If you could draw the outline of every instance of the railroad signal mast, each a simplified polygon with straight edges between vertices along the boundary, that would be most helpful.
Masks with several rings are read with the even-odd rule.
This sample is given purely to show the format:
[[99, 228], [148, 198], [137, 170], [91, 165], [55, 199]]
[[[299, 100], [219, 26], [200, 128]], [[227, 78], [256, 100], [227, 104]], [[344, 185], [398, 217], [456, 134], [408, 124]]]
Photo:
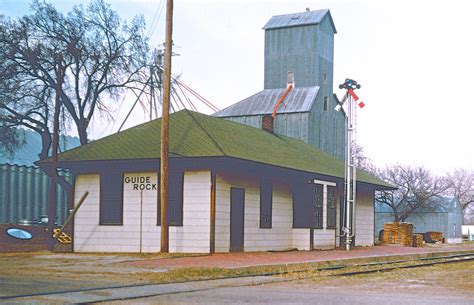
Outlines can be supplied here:
[[[361, 101], [359, 101], [359, 97], [353, 91], [362, 87], [354, 80], [350, 79], [346, 79], [343, 84], [338, 85], [340, 89], [347, 89], [346, 93], [341, 101], [336, 105], [335, 110], [338, 111], [343, 110], [346, 117], [346, 140], [345, 147], [346, 151], [345, 158], [345, 186], [344, 190], [345, 198], [344, 204], [342, 234], [346, 250], [350, 250], [351, 245], [355, 234], [355, 219], [356, 197], [356, 120], [357, 122], [356, 109], [358, 105], [361, 109], [366, 105]], [[346, 105], [345, 110], [343, 107]]]

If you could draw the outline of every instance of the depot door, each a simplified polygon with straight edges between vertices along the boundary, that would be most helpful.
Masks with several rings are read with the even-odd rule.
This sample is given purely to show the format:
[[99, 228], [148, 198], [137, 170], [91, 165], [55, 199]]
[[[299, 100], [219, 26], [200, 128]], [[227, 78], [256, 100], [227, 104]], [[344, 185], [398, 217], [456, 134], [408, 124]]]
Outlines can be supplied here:
[[239, 252], [243, 251], [244, 247], [244, 208], [245, 194], [245, 190], [240, 188], [231, 188], [230, 213], [230, 249], [231, 252]]

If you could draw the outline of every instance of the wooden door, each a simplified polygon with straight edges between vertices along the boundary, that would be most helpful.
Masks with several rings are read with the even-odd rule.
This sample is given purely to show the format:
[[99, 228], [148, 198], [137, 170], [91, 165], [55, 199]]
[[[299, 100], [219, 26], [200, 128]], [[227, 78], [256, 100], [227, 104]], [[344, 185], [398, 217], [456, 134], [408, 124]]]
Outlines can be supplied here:
[[243, 251], [244, 247], [244, 210], [245, 194], [245, 190], [240, 188], [231, 188], [231, 198], [230, 203], [231, 207], [230, 216], [230, 252], [239, 252]]

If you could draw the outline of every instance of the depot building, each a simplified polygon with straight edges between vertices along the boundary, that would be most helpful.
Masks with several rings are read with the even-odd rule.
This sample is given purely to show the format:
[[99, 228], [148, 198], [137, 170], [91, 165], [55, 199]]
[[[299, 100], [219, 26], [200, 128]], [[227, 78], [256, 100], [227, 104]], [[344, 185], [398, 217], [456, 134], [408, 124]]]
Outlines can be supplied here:
[[[169, 228], [169, 248], [171, 252], [194, 252], [205, 253], [239, 251], [256, 251], [298, 249], [302, 250], [336, 248], [340, 243], [343, 205], [345, 134], [345, 114], [334, 110], [336, 103], [333, 97], [333, 65], [335, 25], [329, 10], [317, 10], [271, 17], [265, 26], [265, 65], [263, 90], [210, 116], [186, 110], [170, 115], [168, 216]], [[159, 200], [160, 138], [161, 120], [157, 119], [60, 154], [58, 166], [72, 170], [74, 177], [74, 202], [78, 201], [86, 191], [90, 193], [75, 215], [73, 225], [73, 250], [77, 252], [158, 252], [160, 248], [160, 218], [161, 204]], [[393, 188], [383, 181], [360, 170], [357, 174], [357, 203], [354, 211], [355, 229], [354, 245], [374, 245], [374, 191]], [[48, 172], [49, 160], [43, 160], [38, 163]]]
[[[339, 243], [343, 190], [344, 162], [302, 141], [231, 121], [186, 110], [170, 115], [169, 172], [169, 238], [170, 252], [212, 253], [217, 252], [283, 250], [296, 248], [302, 250], [335, 248]], [[160, 136], [161, 118], [59, 154], [58, 166], [72, 170], [74, 177], [74, 197], [76, 202], [86, 191], [90, 193], [75, 215], [73, 229], [73, 252], [160, 252], [160, 204], [159, 200]], [[374, 245], [374, 190], [390, 188], [388, 184], [360, 170], [357, 185], [357, 205], [355, 213], [355, 245]], [[49, 166], [49, 159], [40, 161], [42, 167]]]

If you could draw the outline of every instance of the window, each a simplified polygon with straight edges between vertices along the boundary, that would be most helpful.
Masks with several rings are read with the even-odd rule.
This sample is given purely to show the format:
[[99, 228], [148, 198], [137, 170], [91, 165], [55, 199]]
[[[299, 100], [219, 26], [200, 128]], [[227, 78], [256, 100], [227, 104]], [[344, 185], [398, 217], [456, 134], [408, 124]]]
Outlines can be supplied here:
[[323, 109], [325, 111], [327, 111], [328, 107], [328, 97], [326, 96], [324, 96]]
[[313, 206], [313, 227], [317, 229], [322, 229], [323, 227], [323, 204], [324, 196], [323, 192], [324, 186], [321, 184], [314, 184], [313, 189], [314, 189]]
[[324, 73], [323, 78], [324, 84], [327, 84], [327, 75], [328, 74]]
[[272, 185], [271, 181], [266, 180], [262, 180], [260, 186], [260, 228], [272, 228]]
[[336, 207], [337, 203], [336, 196], [336, 187], [332, 186], [327, 186], [327, 228], [331, 228], [332, 229], [336, 228]]
[[[184, 175], [184, 171], [172, 171], [172, 169], [169, 173], [168, 182], [168, 225], [173, 226], [183, 226], [183, 191]], [[158, 191], [157, 224], [157, 225], [161, 225], [161, 212], [160, 191]]]
[[310, 183], [294, 185], [292, 186], [293, 194], [293, 228], [308, 228], [319, 229], [328, 228], [332, 229], [336, 228], [336, 213], [337, 209], [336, 190], [336, 184], [328, 181], [315, 180]]
[[99, 225], [123, 225], [123, 173], [118, 174], [118, 173], [103, 172], [100, 176], [100, 195], [99, 218]]

